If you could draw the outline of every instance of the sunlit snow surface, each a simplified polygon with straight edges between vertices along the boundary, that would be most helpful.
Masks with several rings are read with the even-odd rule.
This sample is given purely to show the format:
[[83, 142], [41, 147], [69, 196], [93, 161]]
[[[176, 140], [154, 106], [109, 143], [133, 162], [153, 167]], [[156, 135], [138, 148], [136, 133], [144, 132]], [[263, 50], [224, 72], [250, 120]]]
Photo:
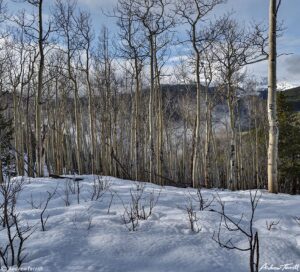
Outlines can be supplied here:
[[[23, 267], [38, 267], [46, 271], [73, 271], [110, 271], [114, 272], [123, 271], [137, 272], [142, 271], [153, 272], [157, 271], [166, 272], [183, 271], [190, 272], [209, 271], [229, 271], [242, 272], [249, 271], [248, 264], [248, 253], [220, 248], [218, 244], [212, 240], [213, 233], [218, 230], [220, 216], [210, 211], [198, 211], [195, 202], [195, 210], [199, 219], [198, 224], [201, 231], [197, 233], [190, 232], [187, 214], [183, 208], [187, 203], [187, 199], [191, 194], [195, 194], [195, 190], [170, 187], [161, 187], [151, 184], [146, 184], [146, 191], [160, 193], [160, 197], [152, 215], [145, 221], [140, 221], [137, 231], [132, 232], [128, 231], [121, 218], [124, 212], [124, 206], [129, 205], [130, 199], [130, 189], [135, 187], [135, 182], [108, 177], [104, 177], [111, 182], [111, 187], [100, 200], [90, 201], [93, 181], [93, 176], [82, 176], [80, 199], [80, 204], [77, 204], [77, 195], [70, 194], [71, 205], [66, 207], [63, 199], [66, 181], [62, 179], [43, 178], [39, 179], [25, 179], [28, 183], [18, 199], [17, 208], [23, 221], [31, 225], [36, 225], [37, 230], [25, 244], [27, 254]], [[300, 196], [292, 196], [283, 194], [273, 195], [261, 190], [262, 195], [255, 214], [254, 224], [259, 233], [260, 243], [260, 266], [266, 263], [278, 266], [285, 264], [300, 264], [300, 225], [292, 218], [300, 215]], [[247, 217], [250, 213], [249, 191], [241, 191], [235, 192], [216, 190], [203, 190], [204, 198], [209, 198], [218, 193], [220, 197], [226, 204], [226, 212], [238, 220], [241, 214], [245, 213], [245, 220], [241, 223], [247, 225]], [[31, 208], [31, 198], [36, 205], [47, 198], [47, 191], [52, 192], [57, 186], [57, 193], [51, 201], [45, 214], [49, 214], [46, 231], [42, 233], [39, 219], [41, 210]], [[267, 230], [266, 221], [271, 222], [281, 220], [271, 231]], [[236, 238], [240, 246], [246, 245], [247, 239], [241, 236]], [[115, 194], [109, 213], [107, 213], [111, 195]], [[219, 210], [219, 206], [216, 202], [212, 208]], [[226, 239], [226, 232], [222, 235]]]

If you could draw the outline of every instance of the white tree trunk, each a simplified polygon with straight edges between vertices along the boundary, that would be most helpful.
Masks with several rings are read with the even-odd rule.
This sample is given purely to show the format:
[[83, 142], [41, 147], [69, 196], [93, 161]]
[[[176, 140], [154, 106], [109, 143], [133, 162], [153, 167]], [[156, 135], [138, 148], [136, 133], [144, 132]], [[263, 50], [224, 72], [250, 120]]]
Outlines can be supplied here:
[[195, 54], [196, 54], [196, 65], [195, 69], [196, 75], [196, 84], [197, 94], [196, 117], [195, 138], [195, 144], [193, 153], [192, 170], [192, 180], [193, 186], [195, 189], [198, 185], [199, 187], [199, 182], [198, 178], [199, 178], [198, 172], [199, 160], [199, 156], [200, 134], [200, 118], [201, 108], [200, 110], [201, 104], [201, 94], [200, 73], [200, 54], [196, 44], [197, 39], [196, 36], [196, 27], [197, 26], [193, 25], [192, 32], [193, 37], [193, 41], [192, 41]]
[[37, 172], [37, 176], [41, 177], [45, 173], [43, 173], [42, 150], [43, 149], [41, 135], [41, 100], [43, 84], [44, 59], [44, 51], [43, 44], [44, 40], [43, 33], [42, 8], [43, 0], [40, 0], [39, 3], [39, 41], [38, 40], [40, 58], [38, 76], [38, 88], [36, 92], [35, 110], [36, 134], [36, 156]]
[[229, 110], [230, 126], [230, 152], [229, 157], [230, 161], [229, 174], [229, 183], [228, 185], [229, 189], [233, 190], [237, 190], [238, 185], [237, 182], [237, 175], [236, 154], [236, 136], [235, 119], [234, 104], [235, 94], [233, 94], [232, 86], [228, 86], [228, 106]]
[[269, 192], [274, 193], [278, 193], [277, 167], [278, 155], [278, 137], [279, 133], [277, 121], [276, 102], [276, 56], [276, 40], [277, 4], [277, 0], [270, 0], [269, 21], [269, 62], [268, 85], [268, 101], [267, 105], [269, 126], [269, 135], [268, 158], [268, 188]]

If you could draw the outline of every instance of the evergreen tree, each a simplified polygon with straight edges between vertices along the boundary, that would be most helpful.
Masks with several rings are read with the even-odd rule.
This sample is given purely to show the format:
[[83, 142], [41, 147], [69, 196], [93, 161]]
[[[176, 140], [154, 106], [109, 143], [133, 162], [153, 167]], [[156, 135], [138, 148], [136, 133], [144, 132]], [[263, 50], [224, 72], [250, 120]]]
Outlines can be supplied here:
[[294, 112], [291, 106], [288, 102], [286, 96], [283, 92], [279, 92], [277, 97], [278, 109], [279, 135], [279, 177], [280, 187], [281, 191], [288, 192], [295, 194], [300, 191], [300, 148], [300, 119], [296, 112]]
[[[0, 109], [0, 183], [4, 182], [3, 181], [3, 172], [4, 172], [8, 171], [11, 159], [10, 147], [10, 143], [12, 139], [12, 135], [13, 131], [12, 126], [12, 120], [8, 120], [4, 117], [3, 113], [5, 109], [1, 108]], [[5, 169], [5, 171], [2, 170]]]

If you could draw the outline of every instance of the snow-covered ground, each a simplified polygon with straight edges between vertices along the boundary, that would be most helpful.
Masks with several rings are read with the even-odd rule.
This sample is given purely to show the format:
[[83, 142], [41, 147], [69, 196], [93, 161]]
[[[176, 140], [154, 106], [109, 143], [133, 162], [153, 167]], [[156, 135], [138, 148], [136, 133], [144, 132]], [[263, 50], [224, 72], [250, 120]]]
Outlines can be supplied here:
[[[191, 189], [185, 189], [170, 187], [161, 187], [151, 184], [146, 184], [144, 196], [150, 197], [151, 192], [155, 196], [160, 196], [151, 216], [146, 220], [140, 220], [136, 231], [129, 231], [123, 221], [124, 207], [130, 207], [130, 189], [136, 188], [136, 183], [109, 177], [102, 177], [110, 183], [110, 187], [100, 199], [91, 202], [91, 196], [93, 180], [93, 176], [81, 176], [84, 180], [80, 182], [80, 204], [77, 203], [77, 195], [70, 193], [70, 205], [66, 207], [66, 180], [49, 178], [37, 179], [28, 179], [24, 189], [18, 199], [17, 208], [23, 221], [31, 225], [36, 225], [37, 229], [25, 244], [27, 256], [22, 267], [38, 268], [36, 271], [69, 271], [75, 272], [85, 271], [110, 272], [127, 271], [134, 272], [143, 271], [147, 272], [206, 271], [210, 272], [219, 271], [227, 271], [242, 272], [249, 271], [248, 259], [249, 253], [221, 248], [212, 238], [214, 231], [218, 230], [220, 215], [208, 210], [199, 212], [196, 201], [194, 205], [199, 220], [197, 224], [200, 231], [195, 233], [190, 230], [187, 212], [183, 209], [188, 203], [187, 199], [197, 191]], [[262, 195], [255, 214], [254, 225], [259, 232], [260, 246], [260, 267], [267, 263], [274, 266], [286, 264], [300, 264], [300, 225], [292, 218], [300, 215], [300, 196], [292, 196], [283, 194], [273, 195], [261, 190]], [[246, 225], [250, 212], [249, 191], [234, 192], [217, 190], [203, 190], [204, 198], [209, 199], [217, 193], [226, 204], [226, 210], [229, 214], [238, 220], [241, 214], [245, 213], [245, 218], [241, 223]], [[49, 203], [45, 216], [49, 215], [45, 232], [41, 231], [40, 218], [41, 209], [32, 207], [44, 202], [47, 197], [47, 191], [52, 192], [57, 188], [56, 193]], [[266, 221], [271, 222], [280, 220], [279, 224], [269, 231], [266, 226]], [[247, 241], [245, 237], [236, 237], [239, 246], [245, 245]], [[210, 208], [219, 209], [218, 203], [214, 202]], [[221, 234], [226, 238], [226, 233]]]

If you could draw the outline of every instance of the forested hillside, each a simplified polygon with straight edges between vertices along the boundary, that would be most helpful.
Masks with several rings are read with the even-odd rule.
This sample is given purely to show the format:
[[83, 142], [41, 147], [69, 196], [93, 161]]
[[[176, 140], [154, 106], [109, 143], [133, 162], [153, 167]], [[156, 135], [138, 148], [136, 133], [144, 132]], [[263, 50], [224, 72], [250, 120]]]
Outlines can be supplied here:
[[[247, 75], [247, 65], [267, 60], [268, 56], [268, 36], [265, 28], [259, 23], [252, 27], [239, 23], [230, 13], [206, 22], [223, 1], [210, 1], [200, 9], [195, 8], [203, 2], [189, 1], [174, 4], [168, 1], [120, 1], [109, 15], [115, 19], [118, 27], [117, 36], [111, 34], [107, 27], [95, 30], [89, 12], [78, 8], [76, 2], [56, 0], [50, 6], [51, 16], [42, 17], [46, 9], [41, 1], [24, 1], [26, 8], [31, 10], [30, 15], [26, 9], [11, 13], [3, 1], [1, 6], [3, 31], [2, 35], [1, 60], [1, 105], [5, 122], [11, 121], [12, 139], [3, 154], [9, 150], [9, 163], [3, 159], [2, 167], [9, 175], [34, 176], [93, 173], [153, 182], [163, 185], [220, 187], [234, 189], [267, 188], [267, 166], [268, 132], [278, 129], [269, 130], [267, 102], [258, 95], [260, 89], [257, 79]], [[169, 61], [172, 47], [177, 39], [189, 50], [170, 67]], [[298, 109], [298, 89], [286, 90], [288, 102]], [[184, 40], [177, 23], [182, 22], [186, 27]], [[299, 190], [299, 180], [295, 185], [294, 192]]]

